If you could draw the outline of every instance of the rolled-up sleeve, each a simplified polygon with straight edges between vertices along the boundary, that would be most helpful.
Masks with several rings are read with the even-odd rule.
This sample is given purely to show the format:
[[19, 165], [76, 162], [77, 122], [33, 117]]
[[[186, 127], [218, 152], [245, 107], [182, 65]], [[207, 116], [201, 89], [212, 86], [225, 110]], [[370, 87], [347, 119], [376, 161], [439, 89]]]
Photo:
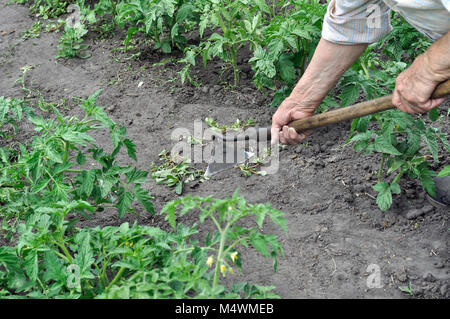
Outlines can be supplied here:
[[322, 37], [331, 42], [342, 44], [349, 44], [372, 43], [376, 42], [391, 31], [390, 18], [390, 8], [381, 0], [332, 0], [329, 4], [324, 20], [322, 32]]

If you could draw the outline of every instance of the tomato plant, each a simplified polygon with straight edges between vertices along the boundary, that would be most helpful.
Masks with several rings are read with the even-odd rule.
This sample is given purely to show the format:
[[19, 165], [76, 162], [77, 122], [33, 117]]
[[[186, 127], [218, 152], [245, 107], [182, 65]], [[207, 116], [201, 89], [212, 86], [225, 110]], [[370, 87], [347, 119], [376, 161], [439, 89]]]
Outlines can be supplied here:
[[[388, 210], [392, 204], [392, 194], [400, 194], [401, 190], [399, 181], [404, 174], [420, 181], [424, 189], [432, 196], [435, 192], [434, 183], [432, 177], [437, 174], [429, 169], [429, 157], [439, 163], [438, 150], [438, 141], [442, 143], [443, 147], [450, 152], [450, 145], [445, 134], [439, 129], [427, 127], [422, 119], [415, 119], [410, 115], [397, 110], [391, 110], [375, 116], [374, 117], [378, 124], [378, 130], [372, 130], [368, 128], [370, 117], [360, 119], [358, 123], [358, 133], [350, 139], [356, 151], [369, 153], [374, 152], [381, 153], [381, 161], [378, 176], [378, 182], [373, 189], [378, 192], [377, 203], [381, 210]], [[396, 176], [389, 184], [385, 176], [395, 172]]]
[[[218, 289], [219, 277], [234, 273], [233, 267], [242, 268], [242, 263], [237, 247], [241, 246], [246, 248], [251, 246], [265, 257], [272, 258], [274, 271], [277, 269], [277, 256], [283, 255], [282, 246], [275, 235], [266, 235], [261, 232], [266, 216], [271, 218], [272, 222], [278, 225], [287, 233], [286, 222], [281, 211], [274, 209], [268, 204], [247, 204], [243, 197], [238, 196], [238, 190], [236, 190], [231, 199], [215, 199], [210, 196], [205, 198], [188, 196], [169, 202], [160, 213], [166, 215], [166, 219], [175, 231], [177, 228], [176, 215], [181, 217], [193, 210], [198, 210], [201, 224], [208, 219], [215, 225], [216, 231], [206, 236], [205, 243], [208, 250], [209, 257], [206, 261], [209, 267], [214, 267], [211, 291], [214, 296], [222, 292], [224, 288]], [[255, 217], [257, 227], [247, 227], [239, 225], [239, 221], [250, 216]]]
[[209, 0], [201, 4], [201, 14], [199, 26], [199, 32], [202, 39], [205, 34], [205, 30], [211, 30], [213, 33], [201, 41], [199, 45], [194, 45], [187, 48], [185, 58], [179, 62], [187, 64], [181, 72], [180, 72], [183, 84], [189, 77], [189, 69], [196, 64], [195, 58], [201, 55], [205, 68], [208, 61], [216, 57], [222, 59], [226, 64], [232, 68], [233, 76], [233, 86], [238, 86], [239, 82], [239, 69], [237, 63], [238, 52], [247, 44], [252, 49], [256, 47], [259, 42], [262, 35], [262, 28], [263, 24], [261, 12], [258, 12], [256, 4], [250, 0], [229, 1]]
[[[110, 206], [117, 207], [120, 218], [128, 211], [133, 213], [132, 203], [137, 200], [148, 212], [153, 213], [151, 197], [142, 185], [146, 180], [148, 173], [131, 166], [120, 166], [116, 160], [116, 156], [124, 147], [130, 158], [136, 161], [135, 144], [126, 137], [126, 130], [112, 121], [96, 103], [100, 91], [86, 99], [80, 99], [81, 107], [85, 112], [85, 117], [81, 120], [75, 117], [62, 116], [55, 108], [56, 119], [47, 120], [30, 114], [28, 118], [39, 134], [33, 137], [32, 144], [27, 146], [20, 144], [14, 152], [6, 148], [0, 150], [1, 159], [0, 170], [0, 201], [2, 205], [2, 215], [4, 224], [11, 217], [25, 218], [39, 206], [54, 202], [76, 200], [90, 201], [99, 212]], [[88, 134], [90, 130], [109, 129], [114, 150], [110, 155], [95, 144], [95, 139]], [[13, 111], [18, 106], [12, 107], [17, 100], [7, 100], [10, 106]]]
[[199, 18], [192, 1], [180, 0], [132, 0], [128, 1], [119, 2], [116, 7], [117, 12], [116, 21], [121, 28], [128, 24], [127, 31], [127, 36], [125, 40], [125, 45], [127, 45], [132, 37], [139, 32], [143, 32], [147, 36], [153, 41], [155, 49], [160, 49], [165, 53], [170, 53], [173, 46], [183, 49], [187, 42], [185, 35], [186, 32], [192, 29]]
[[[254, 228], [248, 229], [231, 226], [241, 218], [256, 213], [258, 225], [262, 226], [265, 214], [270, 215], [275, 222], [285, 227], [281, 212], [277, 212], [266, 205], [246, 206], [242, 198], [234, 197], [230, 200], [214, 200], [210, 197], [206, 198], [194, 198], [188, 197], [167, 204], [163, 211], [167, 213], [170, 224], [176, 228], [174, 232], [166, 232], [158, 228], [125, 223], [118, 227], [114, 226], [78, 229], [67, 217], [73, 211], [84, 210], [92, 212], [96, 208], [85, 201], [63, 201], [38, 205], [25, 223], [20, 223], [17, 228], [19, 236], [15, 247], [4, 246], [0, 248], [0, 285], [2, 298], [119, 298], [123, 299], [134, 298], [248, 298], [252, 297], [277, 298], [276, 294], [269, 292], [275, 287], [265, 287], [244, 282], [232, 286], [231, 290], [220, 284], [220, 274], [232, 273], [232, 267], [224, 268], [229, 262], [241, 267], [241, 256], [234, 250], [238, 243], [247, 247], [247, 240], [264, 255], [268, 257], [267, 242], [272, 248], [272, 258], [283, 251], [274, 236], [259, 234]], [[220, 240], [219, 250], [215, 248], [218, 239], [218, 235], [207, 236], [204, 247], [192, 237], [198, 232], [196, 224], [190, 227], [179, 224], [175, 227], [174, 212], [179, 204], [183, 205], [182, 214], [210, 202], [215, 203], [214, 207], [205, 207], [211, 215], [218, 209], [223, 217], [222, 203], [233, 217], [221, 231], [223, 235]], [[211, 252], [219, 251], [218, 261], [219, 266], [212, 269]], [[232, 244], [228, 246], [224, 243], [231, 240]], [[204, 221], [205, 215], [199, 218]], [[219, 217], [220, 223], [224, 219]]]
[[264, 29], [262, 40], [256, 48], [252, 57], [249, 62], [255, 72], [254, 79], [256, 86], [261, 89], [267, 88], [277, 90], [272, 105], [277, 106], [290, 94], [291, 90], [303, 73], [320, 39], [323, 17], [326, 11], [326, 6], [315, 0], [310, 2], [300, 1], [283, 1], [277, 4], [281, 7], [275, 15], [269, 11], [270, 19]]

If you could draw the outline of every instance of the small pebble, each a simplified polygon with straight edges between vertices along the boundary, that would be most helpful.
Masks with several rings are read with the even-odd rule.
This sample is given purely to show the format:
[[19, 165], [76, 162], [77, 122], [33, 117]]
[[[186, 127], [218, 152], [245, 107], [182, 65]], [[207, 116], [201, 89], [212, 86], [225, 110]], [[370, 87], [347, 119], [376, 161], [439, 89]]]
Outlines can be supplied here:
[[206, 93], [204, 94], [208, 93], [209, 89], [207, 86], [205, 86], [201, 88], [202, 93]]
[[423, 214], [427, 214], [433, 211], [434, 209], [434, 207], [430, 205], [428, 205], [422, 208], [422, 212]]
[[346, 279], [345, 275], [343, 273], [339, 273], [338, 275], [337, 273], [337, 279], [340, 281], [342, 281]]
[[406, 215], [406, 217], [409, 221], [410, 220], [414, 219], [423, 215], [425, 213], [421, 210], [417, 209], [412, 209], [414, 210], [410, 210]]
[[423, 275], [423, 279], [428, 282], [435, 282], [436, 280], [436, 278], [430, 273], [426, 273]]

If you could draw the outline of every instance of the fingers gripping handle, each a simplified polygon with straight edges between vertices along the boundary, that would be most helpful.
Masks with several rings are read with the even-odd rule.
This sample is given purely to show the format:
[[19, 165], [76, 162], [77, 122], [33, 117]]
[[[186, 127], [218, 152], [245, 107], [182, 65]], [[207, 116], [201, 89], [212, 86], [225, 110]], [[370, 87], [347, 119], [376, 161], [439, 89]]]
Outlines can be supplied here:
[[[380, 112], [391, 109], [396, 107], [392, 103], [392, 95], [387, 96], [372, 100], [363, 102], [347, 107], [338, 109], [303, 119], [294, 121], [288, 124], [288, 126], [293, 128], [298, 132], [310, 129], [312, 129], [353, 119]], [[440, 84], [432, 94], [432, 98], [437, 98], [444, 97], [450, 94], [450, 80], [449, 80]]]

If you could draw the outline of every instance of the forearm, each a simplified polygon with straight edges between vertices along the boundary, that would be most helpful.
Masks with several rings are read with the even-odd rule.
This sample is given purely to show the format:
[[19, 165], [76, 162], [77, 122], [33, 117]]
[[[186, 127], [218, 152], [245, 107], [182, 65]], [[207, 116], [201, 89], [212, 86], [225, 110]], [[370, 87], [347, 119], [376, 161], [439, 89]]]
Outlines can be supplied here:
[[311, 61], [302, 77], [297, 84], [290, 97], [294, 99], [302, 102], [302, 104], [317, 107], [329, 92], [336, 84], [339, 79], [358, 58], [363, 53], [368, 44], [346, 45], [337, 44], [321, 39]]
[[431, 45], [427, 51], [419, 57], [424, 59], [426, 65], [429, 69], [430, 80], [437, 82], [437, 83], [442, 82], [450, 78], [450, 30], [449, 32]]

